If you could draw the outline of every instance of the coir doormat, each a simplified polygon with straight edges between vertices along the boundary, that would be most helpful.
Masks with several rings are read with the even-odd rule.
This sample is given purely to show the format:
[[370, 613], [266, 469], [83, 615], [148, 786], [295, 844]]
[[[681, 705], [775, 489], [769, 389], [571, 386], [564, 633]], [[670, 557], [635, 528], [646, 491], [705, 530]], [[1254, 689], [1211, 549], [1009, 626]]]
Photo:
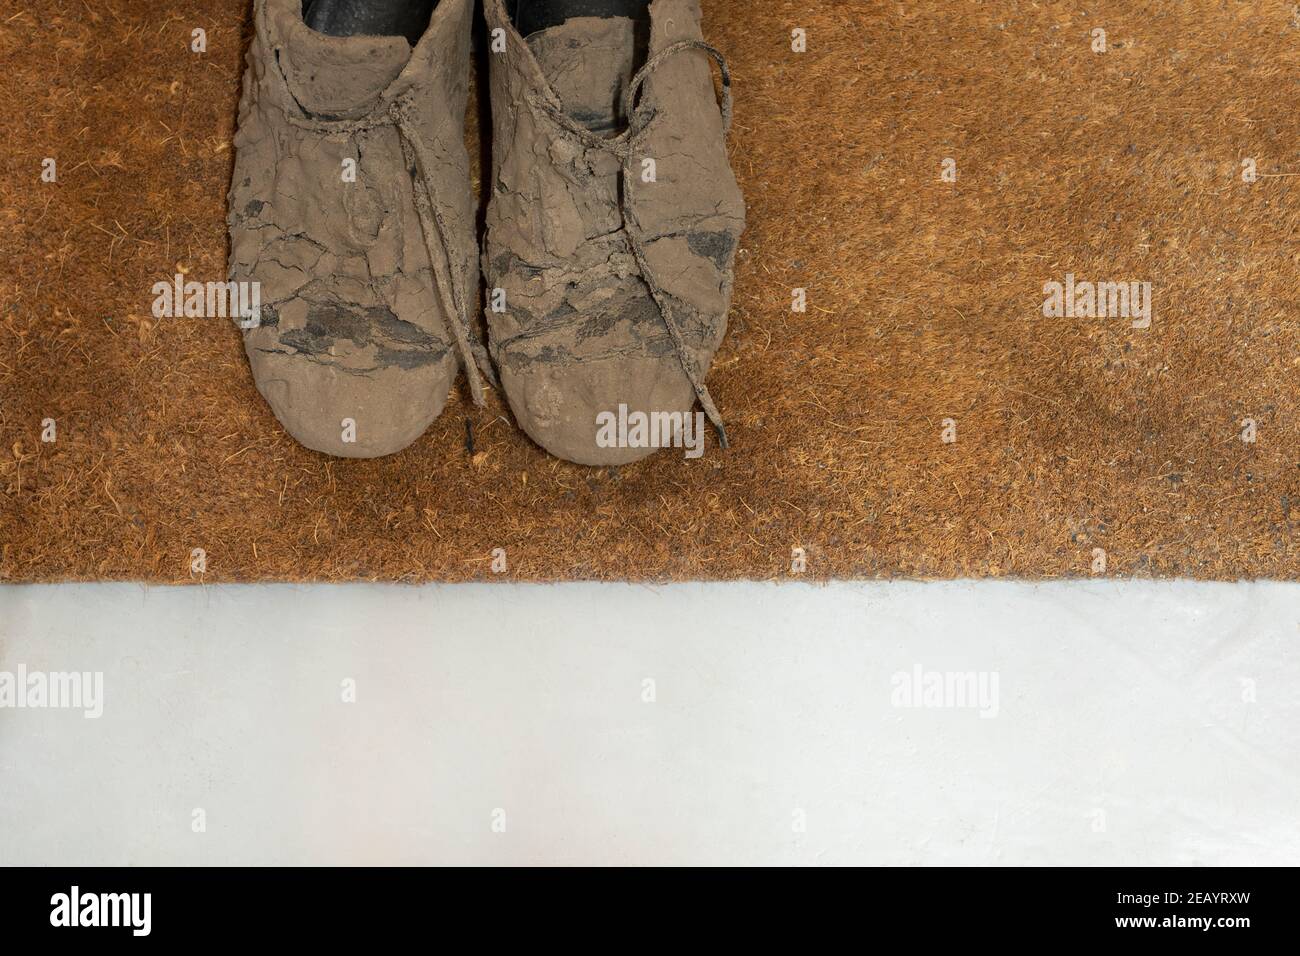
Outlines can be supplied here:
[[225, 320], [153, 318], [152, 286], [178, 272], [206, 281], [224, 278], [232, 132], [251, 17], [248, 0], [35, 0], [11, 6], [0, 22], [0, 165], [0, 578], [9, 581], [136, 579], [167, 582], [253, 580], [657, 579], [1109, 575], [1297, 578], [1300, 562], [1300, 13], [1292, 0], [1086, 3], [705, 2], [705, 35], [731, 59], [737, 101], [730, 153], [750, 211], [738, 259], [731, 327], [708, 381], [728, 423], [732, 447], [688, 459], [677, 449], [620, 469], [591, 469], [551, 459], [517, 430], [499, 396], [476, 410], [460, 386], [442, 417], [406, 452], [376, 461], [334, 460], [296, 446], [254, 389], [237, 328]]

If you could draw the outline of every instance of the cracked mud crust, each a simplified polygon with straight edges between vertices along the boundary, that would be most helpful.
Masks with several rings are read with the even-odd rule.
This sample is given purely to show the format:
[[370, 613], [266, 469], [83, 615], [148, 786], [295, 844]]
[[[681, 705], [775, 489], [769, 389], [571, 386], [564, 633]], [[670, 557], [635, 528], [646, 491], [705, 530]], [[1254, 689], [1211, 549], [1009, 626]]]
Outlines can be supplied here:
[[[342, 457], [370, 457], [396, 452], [418, 437], [443, 408], [458, 367], [447, 286], [458, 280], [469, 291], [478, 283], [473, 211], [462, 135], [467, 86], [472, 0], [442, 0], [414, 50], [402, 37], [327, 37], [304, 26], [299, 0], [256, 0], [254, 40], [249, 50], [235, 141], [236, 158], [229, 198], [230, 278], [261, 283], [262, 324], [245, 332], [245, 346], [257, 385], [286, 429], [306, 447]], [[405, 134], [383, 113], [389, 104], [405, 97], [412, 104], [409, 122], [426, 145], [424, 170]], [[441, 226], [433, 258], [416, 209], [426, 202]], [[344, 419], [355, 422], [355, 441], [345, 441]]]
[[[626, 405], [630, 411], [690, 412], [697, 396], [667, 322], [672, 320], [701, 378], [725, 334], [735, 252], [744, 224], [744, 205], [726, 156], [723, 122], [708, 56], [696, 49], [671, 54], [648, 74], [636, 109], [649, 118], [629, 157], [631, 192], [624, 202], [625, 162], [615, 151], [583, 142], [557, 123], [541, 105], [548, 101], [588, 132], [611, 139], [630, 122], [619, 108], [625, 89], [648, 58], [680, 41], [701, 40], [697, 0], [655, 0], [648, 25], [625, 18], [576, 18], [523, 39], [510, 24], [499, 0], [486, 0], [489, 25], [507, 30], [507, 50], [491, 58], [491, 81], [494, 135], [493, 186], [483, 264], [489, 288], [505, 290], [505, 312], [487, 311], [493, 352], [508, 400], [521, 427], [548, 452], [585, 465], [621, 464], [644, 457], [654, 449], [598, 447], [596, 415]], [[671, 312], [668, 318], [652, 293], [632, 240], [634, 236]], [[654, 160], [654, 182], [644, 181], [645, 160]]]

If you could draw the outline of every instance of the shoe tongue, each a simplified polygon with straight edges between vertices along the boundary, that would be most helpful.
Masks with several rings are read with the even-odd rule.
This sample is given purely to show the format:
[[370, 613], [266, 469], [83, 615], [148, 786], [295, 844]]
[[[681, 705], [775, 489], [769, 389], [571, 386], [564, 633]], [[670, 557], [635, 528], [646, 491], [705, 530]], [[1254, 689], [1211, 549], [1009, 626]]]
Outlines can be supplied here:
[[569, 116], [594, 132], [613, 134], [625, 121], [621, 108], [621, 99], [625, 87], [631, 80], [636, 52], [636, 23], [626, 17], [576, 17], [556, 26], [534, 33], [527, 37], [527, 43]]
[[381, 94], [400, 73], [411, 57], [412, 48], [404, 37], [330, 37], [312, 30], [298, 17], [290, 17], [284, 31], [280, 63], [300, 104], [307, 112], [321, 117], [354, 118], [367, 112]]

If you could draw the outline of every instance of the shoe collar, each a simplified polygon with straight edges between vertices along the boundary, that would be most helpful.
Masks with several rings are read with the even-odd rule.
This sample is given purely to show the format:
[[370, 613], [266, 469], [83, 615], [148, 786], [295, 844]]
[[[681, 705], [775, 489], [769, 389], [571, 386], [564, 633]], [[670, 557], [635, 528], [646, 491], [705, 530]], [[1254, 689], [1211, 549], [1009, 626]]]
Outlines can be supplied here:
[[[430, 76], [439, 50], [458, 21], [457, 15], [474, 0], [441, 0], [434, 8], [430, 21], [419, 41], [412, 47], [404, 37], [331, 36], [309, 28], [303, 18], [301, 0], [256, 0], [255, 20], [264, 27], [275, 60], [267, 68], [282, 70], [293, 103], [285, 106], [298, 109], [304, 114], [351, 120], [379, 109]], [[357, 89], [356, 71], [359, 60], [379, 65], [372, 83]], [[332, 89], [329, 83], [311, 83], [316, 70], [330, 70], [341, 79]]]
[[[650, 20], [649, 46], [646, 56], [647, 61], [665, 48], [681, 40], [700, 38], [698, 0], [652, 0], [648, 9]], [[490, 29], [503, 28], [508, 50], [524, 72], [529, 85], [536, 90], [553, 106], [562, 110], [563, 105], [524, 37], [517, 30], [506, 8], [505, 0], [484, 0], [484, 14]]]

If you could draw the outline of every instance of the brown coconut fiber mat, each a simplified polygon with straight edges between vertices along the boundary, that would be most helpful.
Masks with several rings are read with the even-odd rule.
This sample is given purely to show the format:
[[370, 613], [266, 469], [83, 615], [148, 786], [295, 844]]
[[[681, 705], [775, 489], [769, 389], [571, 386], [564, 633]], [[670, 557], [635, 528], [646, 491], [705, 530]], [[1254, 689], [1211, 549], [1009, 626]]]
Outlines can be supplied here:
[[[251, 14], [246, 0], [34, 0], [10, 5], [0, 24], [0, 263], [0, 579], [139, 579], [152, 581], [791, 578], [804, 557], [807, 577], [1078, 575], [1297, 578], [1300, 561], [1300, 7], [1288, 2], [969, 2], [705, 2], [705, 35], [731, 59], [737, 97], [731, 156], [749, 207], [729, 332], [708, 381], [728, 421], [732, 447], [689, 460], [672, 450], [623, 469], [590, 469], [551, 459], [517, 430], [498, 395], [481, 411], [467, 401], [463, 377], [446, 411], [417, 443], [393, 458], [334, 460], [296, 446], [256, 392], [237, 330], [225, 319], [153, 319], [151, 286], [181, 270], [200, 281], [224, 279], [231, 142]], [[1136, 283], [1149, 290], [1150, 322], [1087, 305], [1084, 282]], [[1052, 287], [1070, 277], [1074, 302], [1044, 309]], [[56, 159], [57, 182], [41, 181], [44, 158]], [[206, 31], [206, 53], [190, 51], [196, 28]], [[806, 312], [791, 311], [796, 289], [806, 289]], [[505, 573], [494, 574], [493, 549], [504, 549]]]

